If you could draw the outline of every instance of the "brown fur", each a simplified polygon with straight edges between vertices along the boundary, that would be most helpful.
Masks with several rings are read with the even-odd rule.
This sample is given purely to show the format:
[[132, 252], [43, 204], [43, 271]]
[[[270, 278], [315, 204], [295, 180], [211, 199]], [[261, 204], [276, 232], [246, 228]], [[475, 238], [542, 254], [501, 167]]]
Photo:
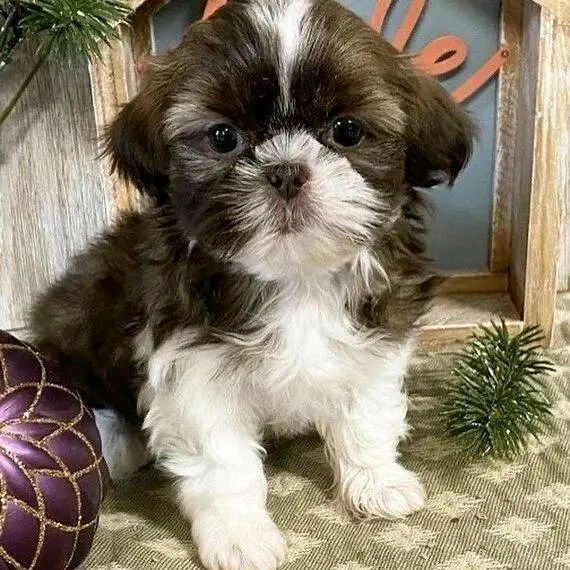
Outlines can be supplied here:
[[[214, 341], [217, 332], [242, 334], [256, 327], [259, 308], [278, 291], [278, 282], [264, 282], [235, 267], [232, 260], [236, 250], [254, 237], [236, 223], [228, 193], [236, 187], [248, 189], [236, 177], [234, 166], [237, 160], [252, 160], [253, 147], [284, 129], [302, 127], [327, 146], [330, 121], [341, 113], [359, 117], [367, 127], [367, 136], [358, 148], [343, 150], [355, 170], [377, 190], [385, 208], [393, 213], [391, 224], [376, 227], [373, 248], [390, 279], [391, 287], [378, 278], [373, 292], [354, 300], [355, 319], [363, 326], [382, 330], [390, 338], [406, 336], [431, 297], [437, 278], [424, 254], [421, 201], [414, 186], [430, 187], [445, 178], [452, 183], [470, 155], [473, 127], [467, 116], [433, 80], [415, 71], [411, 64], [357, 18], [330, 0], [315, 1], [313, 44], [305, 48], [292, 79], [293, 110], [284, 114], [276, 103], [279, 92], [273, 38], [263, 36], [247, 16], [248, 0], [233, 0], [208, 21], [192, 25], [180, 46], [152, 63], [139, 94], [120, 113], [109, 129], [107, 150], [117, 171], [155, 201], [145, 212], [129, 214], [74, 261], [69, 271], [40, 298], [33, 311], [32, 326], [40, 347], [64, 363], [94, 406], [113, 406], [134, 422], [137, 416], [135, 395], [144, 379], [133, 355], [132, 340], [148, 324], [157, 345], [177, 328], [200, 327], [206, 341]], [[235, 124], [247, 136], [239, 155], [215, 156], [204, 142], [203, 124], [219, 116]]]

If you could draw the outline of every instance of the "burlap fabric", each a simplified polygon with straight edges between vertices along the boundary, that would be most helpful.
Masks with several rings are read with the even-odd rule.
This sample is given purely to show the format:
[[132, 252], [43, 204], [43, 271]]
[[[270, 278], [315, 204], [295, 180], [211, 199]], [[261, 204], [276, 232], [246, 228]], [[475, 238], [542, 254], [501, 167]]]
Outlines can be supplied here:
[[[468, 461], [442, 433], [438, 411], [450, 364], [449, 356], [432, 354], [422, 356], [412, 370], [408, 382], [410, 401], [410, 422], [414, 429], [409, 442], [402, 446], [403, 463], [421, 475], [429, 496], [428, 508], [403, 522], [352, 522], [330, 499], [331, 473], [325, 462], [321, 444], [311, 437], [281, 443], [271, 450], [266, 465], [269, 481], [269, 507], [278, 525], [286, 532], [289, 543], [289, 561], [284, 570], [500, 570], [563, 570], [570, 567], [570, 295], [559, 298], [556, 347], [548, 353], [558, 367], [550, 385], [549, 394], [554, 404], [554, 431], [538, 443], [533, 444], [526, 455], [513, 463], [498, 461]], [[110, 492], [106, 500], [94, 548], [84, 568], [90, 570], [201, 569], [191, 541], [189, 524], [183, 519], [170, 499], [167, 483], [155, 470], [147, 470], [128, 483]]]

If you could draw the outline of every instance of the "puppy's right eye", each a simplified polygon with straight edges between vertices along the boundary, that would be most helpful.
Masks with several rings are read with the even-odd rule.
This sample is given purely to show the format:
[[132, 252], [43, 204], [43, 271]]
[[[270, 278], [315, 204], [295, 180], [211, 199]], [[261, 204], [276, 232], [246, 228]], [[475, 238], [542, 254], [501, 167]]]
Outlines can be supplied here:
[[336, 144], [347, 148], [356, 146], [363, 140], [365, 133], [361, 123], [350, 117], [340, 117], [334, 121], [332, 128], [332, 135], [333, 139]]
[[226, 154], [235, 150], [238, 146], [240, 142], [240, 138], [236, 129], [230, 125], [226, 124], [217, 124], [210, 129], [208, 134], [211, 146], [217, 152], [221, 154]]

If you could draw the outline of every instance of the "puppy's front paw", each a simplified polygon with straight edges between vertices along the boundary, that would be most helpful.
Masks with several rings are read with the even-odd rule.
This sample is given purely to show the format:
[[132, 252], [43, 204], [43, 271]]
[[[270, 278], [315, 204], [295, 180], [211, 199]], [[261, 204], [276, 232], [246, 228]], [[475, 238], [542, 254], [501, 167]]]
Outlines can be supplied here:
[[284, 562], [286, 550], [285, 540], [281, 532], [265, 512], [239, 512], [217, 509], [205, 511], [195, 518], [192, 529], [193, 534], [202, 563], [209, 570], [275, 570]]
[[382, 468], [364, 469], [351, 467], [343, 474], [339, 491], [343, 503], [350, 512], [360, 518], [381, 517], [391, 519], [403, 518], [415, 511], [420, 510], [425, 505], [425, 493], [421, 484], [415, 475], [398, 464], [393, 464]]

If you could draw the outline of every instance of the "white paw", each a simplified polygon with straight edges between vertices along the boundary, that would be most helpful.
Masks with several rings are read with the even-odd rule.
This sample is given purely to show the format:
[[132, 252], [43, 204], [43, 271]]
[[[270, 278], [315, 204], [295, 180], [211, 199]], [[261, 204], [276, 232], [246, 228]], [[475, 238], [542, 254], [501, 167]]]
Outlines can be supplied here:
[[391, 519], [403, 518], [412, 513], [423, 508], [425, 504], [425, 493], [421, 484], [415, 475], [398, 464], [395, 463], [387, 467], [369, 469], [349, 468], [343, 473], [339, 491], [343, 503], [352, 514], [360, 518], [381, 517]]
[[211, 509], [199, 514], [194, 520], [192, 528], [193, 536], [197, 546], [201, 561], [208, 570], [275, 570], [285, 561], [286, 545], [285, 540], [281, 532], [265, 512], [239, 512], [216, 509]]
[[101, 438], [103, 456], [107, 464], [111, 479], [116, 482], [128, 479], [151, 461], [151, 456], [146, 446], [141, 431], [128, 423], [115, 411], [108, 409], [94, 409], [95, 419]]

